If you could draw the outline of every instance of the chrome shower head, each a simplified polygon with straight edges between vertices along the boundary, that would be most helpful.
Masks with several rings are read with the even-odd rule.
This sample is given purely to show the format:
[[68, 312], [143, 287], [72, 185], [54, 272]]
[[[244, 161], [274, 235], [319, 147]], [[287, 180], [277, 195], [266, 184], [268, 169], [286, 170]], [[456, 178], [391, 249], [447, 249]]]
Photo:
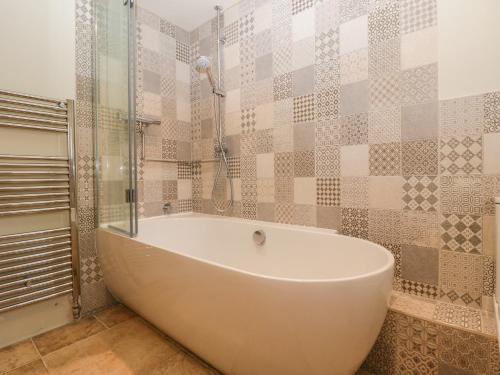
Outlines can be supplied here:
[[195, 66], [196, 71], [200, 73], [206, 73], [210, 84], [215, 91], [216, 87], [212, 76], [211, 69], [211, 63], [208, 57], [204, 56], [200, 56], [197, 60]]
[[206, 56], [201, 56], [197, 59], [195, 69], [200, 73], [204, 73], [208, 70], [210, 69], [211, 64], [209, 58]]

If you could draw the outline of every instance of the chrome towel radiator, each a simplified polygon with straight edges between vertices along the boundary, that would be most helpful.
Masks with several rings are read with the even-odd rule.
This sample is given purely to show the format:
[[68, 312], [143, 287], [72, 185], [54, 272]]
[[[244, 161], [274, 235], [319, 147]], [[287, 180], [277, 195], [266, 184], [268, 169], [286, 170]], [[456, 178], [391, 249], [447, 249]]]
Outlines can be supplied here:
[[[72, 293], [73, 301], [73, 315], [78, 318], [80, 288], [78, 246], [76, 212], [76, 180], [74, 122], [74, 101], [50, 99], [0, 90], [0, 130], [10, 129], [8, 137], [36, 136], [39, 132], [49, 132], [53, 134], [62, 134], [62, 138], [67, 140], [67, 155], [51, 156], [50, 145], [43, 149], [42, 155], [3, 153], [0, 148], [0, 226], [9, 227], [0, 234], [0, 313], [51, 298]], [[53, 225], [50, 221], [37, 228], [38, 223], [43, 223], [43, 215], [61, 213], [55, 221], [65, 225]], [[30, 226], [28, 231], [19, 231], [19, 218], [29, 217]], [[15, 224], [8, 224], [10, 220], [18, 220]], [[11, 228], [17, 228], [16, 233], [12, 233]]]

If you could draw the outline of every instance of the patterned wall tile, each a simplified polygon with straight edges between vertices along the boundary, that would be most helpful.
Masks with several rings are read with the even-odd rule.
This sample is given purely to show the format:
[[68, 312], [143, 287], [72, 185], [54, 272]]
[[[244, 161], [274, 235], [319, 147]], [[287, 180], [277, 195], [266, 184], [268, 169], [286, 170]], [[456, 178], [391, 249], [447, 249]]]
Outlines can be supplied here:
[[402, 278], [401, 283], [402, 291], [409, 294], [432, 299], [436, 299], [438, 296], [438, 288], [436, 285], [432, 285], [420, 282], [403, 279]]
[[316, 186], [317, 194], [316, 192], [317, 202], [318, 206], [340, 206], [340, 178], [336, 177], [337, 178], [332, 177], [328, 178], [316, 178]]
[[432, 64], [402, 71], [401, 76], [401, 103], [404, 105], [410, 105], [417, 104], [438, 99], [437, 98], [438, 83], [437, 80], [437, 64]]
[[292, 15], [295, 15], [312, 7], [315, 1], [311, 0], [292, 0], [291, 3]]
[[482, 153], [482, 137], [470, 137], [468, 136], [464, 138], [457, 138], [441, 139], [440, 144], [440, 170], [441, 174], [453, 175], [458, 174], [478, 174], [482, 173], [483, 156]]
[[495, 261], [494, 257], [490, 256], [483, 256], [483, 296], [493, 296], [495, 292], [495, 283], [496, 279], [495, 268]]
[[473, 215], [466, 215], [444, 214], [441, 223], [441, 233], [442, 249], [477, 254], [482, 253], [482, 220], [481, 216]]
[[[339, 110], [339, 90], [334, 85], [317, 92], [314, 96], [313, 96], [315, 100], [314, 104], [315, 116], [318, 121], [322, 121], [334, 119], [338, 118]], [[314, 118], [311, 114], [306, 117], [310, 120], [314, 120]]]
[[315, 172], [316, 176], [321, 177], [334, 177], [340, 175], [340, 146], [319, 146], [315, 148], [315, 166], [316, 170]]
[[346, 22], [350, 20], [367, 14], [368, 10], [368, 6], [369, 0], [340, 0], [339, 12], [340, 22]]
[[370, 77], [377, 77], [399, 73], [400, 67], [400, 60], [401, 50], [399, 38], [393, 38], [376, 43], [378, 44], [369, 45], [368, 52], [368, 72]]
[[362, 49], [346, 54], [340, 56], [340, 70], [341, 84], [347, 84], [359, 81], [366, 80], [368, 77], [368, 49]]
[[368, 355], [364, 363], [362, 368], [374, 374], [395, 374], [397, 367], [396, 353], [397, 351], [397, 320], [402, 315], [389, 310], [380, 333], [372, 349]]
[[294, 173], [295, 177], [313, 177], [315, 174], [315, 155], [314, 151], [294, 151]]
[[294, 214], [294, 204], [279, 203], [275, 205], [275, 217], [277, 222], [280, 223], [290, 224], [293, 222]]
[[341, 177], [341, 207], [366, 208], [368, 205], [368, 177]]
[[481, 215], [483, 210], [482, 184], [482, 180], [480, 176], [443, 176], [440, 178], [441, 194], [441, 212], [448, 214], [464, 214]]
[[241, 129], [242, 134], [247, 134], [252, 133], [255, 131], [256, 125], [256, 119], [255, 108], [249, 108], [247, 109], [242, 109], [241, 114], [241, 125], [242, 131]]
[[368, 209], [346, 208], [342, 208], [342, 234], [362, 238], [368, 238]]
[[339, 120], [330, 120], [330, 121], [317, 122], [315, 129], [315, 143], [316, 147], [327, 146], [336, 146], [340, 144], [340, 137]]
[[439, 199], [439, 180], [437, 176], [404, 176], [405, 182], [403, 186], [404, 193], [403, 196], [403, 209], [406, 210], [429, 211], [435, 211], [438, 209]]
[[401, 147], [400, 143], [385, 143], [383, 144], [374, 144], [369, 146], [369, 153], [370, 157], [369, 161], [370, 171], [370, 175], [391, 175], [393, 176], [401, 174]]
[[482, 135], [482, 128], [485, 121], [485, 97], [481, 95], [462, 98], [457, 98], [446, 100], [440, 100], [439, 106], [440, 135], [444, 138], [472, 136], [472, 137]]
[[450, 327], [440, 326], [439, 330], [438, 339], [440, 344], [438, 347], [438, 359], [443, 363], [451, 366], [459, 371], [455, 370], [454, 373], [464, 373], [487, 374], [488, 366], [488, 357], [490, 352], [489, 348], [490, 344], [489, 340], [483, 336], [454, 329]]
[[340, 20], [340, 6], [339, 1], [325, 0], [327, 1], [316, 2], [315, 7], [315, 25], [316, 33], [326, 32], [332, 28], [338, 27]]
[[317, 33], [315, 37], [315, 63], [318, 65], [327, 64], [334, 60], [338, 58], [339, 54], [339, 35], [337, 29], [329, 29], [327, 32]]
[[401, 90], [400, 77], [398, 73], [389, 73], [380, 76], [370, 77], [370, 84], [369, 88], [370, 92], [370, 107], [371, 109], [391, 107], [400, 103]]
[[437, 4], [436, 0], [403, 0], [400, 5], [401, 11], [400, 21], [401, 23], [401, 32], [407, 34], [425, 28], [435, 26], [437, 23]]
[[403, 211], [402, 220], [402, 240], [404, 244], [416, 245], [424, 247], [438, 248], [440, 235], [439, 230], [439, 226], [437, 213], [433, 212], [409, 211]]
[[374, 44], [378, 42], [394, 38], [399, 36], [400, 30], [399, 7], [399, 3], [395, 2], [382, 7], [377, 7], [369, 12], [368, 19], [369, 44]]
[[[432, 358], [437, 358], [438, 343], [438, 325], [424, 320], [405, 315], [401, 315], [397, 321], [397, 336], [398, 344], [405, 348], [409, 352], [417, 352], [425, 356], [428, 356]], [[435, 368], [431, 368], [429, 372], [425, 372], [431, 374]], [[419, 367], [417, 362], [417, 366], [422, 372], [423, 368]]]
[[225, 26], [224, 28], [225, 46], [230, 46], [238, 42], [239, 40], [239, 24], [238, 20], [233, 22]]
[[294, 196], [294, 188], [293, 177], [287, 177], [275, 177], [275, 202], [280, 203], [292, 204]]
[[369, 226], [368, 230], [369, 234], [368, 238], [372, 241], [383, 245], [386, 244], [399, 244], [401, 241], [401, 212], [398, 210], [389, 210], [369, 209]]
[[484, 95], [484, 116], [485, 118], [484, 127], [485, 132], [489, 133], [496, 132], [500, 132], [500, 92], [492, 92]]
[[299, 96], [293, 98], [293, 119], [295, 123], [300, 123], [304, 122], [313, 121], [315, 117], [315, 99], [313, 94], [309, 95]]
[[445, 301], [472, 307], [481, 308], [483, 289], [483, 261], [482, 256], [442, 250], [440, 260], [440, 298]]
[[345, 115], [340, 117], [340, 145], [368, 144], [368, 113], [358, 113], [351, 115]]
[[481, 330], [481, 314], [479, 310], [464, 307], [447, 303], [437, 303], [434, 313], [433, 319], [440, 322], [461, 327], [468, 329], [477, 331]]
[[256, 151], [258, 154], [261, 153], [269, 153], [273, 152], [273, 130], [271, 129], [267, 129], [263, 130], [260, 130], [256, 132], [257, 140], [256, 147]]
[[[482, 181], [483, 186], [482, 187], [483, 191], [482, 195], [483, 213], [489, 215], [495, 215], [495, 208], [494, 197], [500, 196], [500, 176], [483, 176]], [[474, 189], [474, 194], [476, 191]]]
[[369, 112], [368, 117], [368, 139], [370, 144], [397, 142], [401, 142], [401, 109], [397, 106], [391, 107]]
[[402, 169], [403, 175], [438, 175], [438, 143], [434, 140], [420, 140], [422, 141], [403, 142], [402, 147]]

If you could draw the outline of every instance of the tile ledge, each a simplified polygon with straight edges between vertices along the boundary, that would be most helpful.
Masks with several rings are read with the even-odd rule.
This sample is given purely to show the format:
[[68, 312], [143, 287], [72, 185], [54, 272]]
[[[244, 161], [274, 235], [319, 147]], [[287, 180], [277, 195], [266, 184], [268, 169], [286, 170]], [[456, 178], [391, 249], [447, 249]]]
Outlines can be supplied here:
[[[484, 336], [490, 338], [497, 338], [496, 325], [495, 317], [491, 312], [484, 310], [471, 308], [433, 300], [411, 295], [393, 290], [389, 304], [389, 310], [427, 321], [444, 326], [449, 327]], [[449, 312], [460, 310], [464, 312], [474, 312], [480, 315], [480, 328], [475, 328], [465, 327], [461, 325], [436, 319], [435, 315], [438, 304], [441, 307], [449, 308]]]

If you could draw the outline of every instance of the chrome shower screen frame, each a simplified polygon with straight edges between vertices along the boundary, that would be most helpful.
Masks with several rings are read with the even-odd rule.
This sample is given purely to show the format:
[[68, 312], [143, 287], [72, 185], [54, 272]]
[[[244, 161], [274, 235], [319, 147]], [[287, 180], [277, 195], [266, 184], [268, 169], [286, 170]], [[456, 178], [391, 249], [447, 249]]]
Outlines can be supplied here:
[[[94, 80], [93, 93], [94, 138], [95, 174], [94, 178], [95, 218], [96, 227], [105, 226], [134, 238], [138, 232], [137, 171], [136, 134], [136, 13], [135, 0], [94, 0], [94, 14], [93, 41], [94, 53], [93, 76]], [[111, 60], [118, 68], [118, 73], [112, 71], [108, 65]], [[112, 149], [119, 147], [118, 155], [111, 155]], [[120, 82], [116, 85], [117, 77]]]

